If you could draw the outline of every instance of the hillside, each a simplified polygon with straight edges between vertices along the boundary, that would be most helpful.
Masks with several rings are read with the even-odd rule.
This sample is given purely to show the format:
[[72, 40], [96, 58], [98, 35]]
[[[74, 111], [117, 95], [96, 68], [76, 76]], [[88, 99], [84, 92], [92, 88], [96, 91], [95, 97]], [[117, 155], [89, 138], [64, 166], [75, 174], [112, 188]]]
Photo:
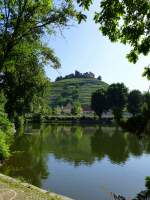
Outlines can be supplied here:
[[60, 105], [65, 101], [74, 101], [75, 99], [79, 101], [82, 105], [90, 105], [91, 98], [91, 94], [97, 90], [98, 89], [102, 88], [106, 88], [108, 85], [108, 84], [102, 81], [95, 78], [71, 78], [69, 79], [65, 79], [53, 82], [52, 84], [51, 95], [51, 105], [56, 106], [56, 105]]

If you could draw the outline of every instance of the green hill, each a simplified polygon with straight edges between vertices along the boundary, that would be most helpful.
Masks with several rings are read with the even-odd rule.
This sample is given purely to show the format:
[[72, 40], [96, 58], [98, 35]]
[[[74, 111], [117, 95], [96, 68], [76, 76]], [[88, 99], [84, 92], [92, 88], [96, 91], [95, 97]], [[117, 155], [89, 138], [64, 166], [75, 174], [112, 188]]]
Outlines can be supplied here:
[[53, 82], [52, 84], [51, 95], [51, 105], [55, 106], [57, 105], [61, 105], [64, 103], [69, 102], [73, 102], [76, 100], [78, 100], [82, 105], [90, 105], [91, 98], [91, 94], [97, 90], [98, 89], [102, 88], [106, 88], [108, 85], [108, 84], [102, 81], [95, 78], [72, 78], [68, 79], [65, 79]]

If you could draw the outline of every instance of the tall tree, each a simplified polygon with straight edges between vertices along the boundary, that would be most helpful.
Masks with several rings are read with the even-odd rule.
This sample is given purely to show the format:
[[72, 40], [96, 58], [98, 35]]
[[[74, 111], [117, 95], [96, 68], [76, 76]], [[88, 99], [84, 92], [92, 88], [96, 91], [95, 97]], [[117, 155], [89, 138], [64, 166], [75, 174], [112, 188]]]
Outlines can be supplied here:
[[44, 69], [44, 65], [48, 64], [52, 67], [56, 68], [60, 67], [60, 63], [58, 59], [52, 49], [47, 46], [48, 45], [43, 42], [42, 37], [46, 32], [48, 37], [55, 31], [57, 27], [65, 27], [71, 19], [78, 19], [80, 22], [82, 18], [82, 13], [76, 11], [72, 2], [67, 0], [62, 0], [58, 3], [52, 0], [5, 0], [0, 0], [0, 91], [2, 88], [7, 100], [7, 102], [5, 106], [6, 110], [9, 114], [9, 116], [13, 117], [15, 113], [22, 114], [26, 111], [33, 99], [39, 99], [40, 95], [43, 95], [45, 89], [49, 82], [45, 75]]
[[113, 84], [109, 85], [107, 92], [107, 97], [109, 108], [112, 109], [114, 116], [115, 120], [118, 122], [119, 122], [122, 116], [122, 113], [125, 106], [127, 102], [127, 94], [128, 90], [124, 84], [122, 83], [115, 83], [117, 84]]
[[[38, 100], [44, 95], [46, 91], [49, 87], [49, 81], [45, 74], [44, 69], [44, 64], [48, 58], [48, 52], [47, 50], [47, 55], [45, 55], [45, 50], [41, 49], [42, 52], [38, 51], [40, 50], [39, 46], [36, 47], [35, 43], [31, 44], [26, 41], [24, 41], [24, 43], [16, 45], [15, 49], [12, 51], [13, 55], [13, 57], [11, 61], [13, 66], [9, 70], [9, 66], [6, 66], [5, 69], [0, 75], [0, 85], [4, 92], [7, 101], [5, 105], [5, 109], [11, 119], [15, 116], [15, 112], [18, 115], [22, 115], [26, 113], [26, 112], [30, 112], [30, 108], [29, 110], [31, 104], [35, 98]], [[42, 62], [38, 61], [40, 55]]]
[[104, 89], [100, 89], [98, 90], [92, 94], [91, 101], [91, 107], [99, 117], [101, 120], [102, 113], [106, 111], [107, 109], [107, 105], [108, 107], [107, 103], [106, 92]]
[[62, 0], [57, 3], [52, 0], [13, 0], [15, 1], [9, 0], [0, 0], [0, 71], [7, 66], [10, 61], [12, 57], [11, 54], [16, 45], [22, 42], [26, 39], [32, 43], [34, 41], [41, 38], [46, 31], [50, 35], [54, 31], [56, 27], [62, 27], [67, 26], [69, 20], [75, 18], [80, 21], [83, 19], [83, 15], [75, 10], [73, 3], [69, 0]]
[[150, 119], [150, 93], [148, 92], [146, 92], [143, 96], [143, 103], [142, 108], [142, 112], [145, 118], [148, 120]]
[[132, 90], [128, 95], [128, 99], [127, 108], [130, 113], [134, 115], [139, 114], [141, 112], [142, 100], [143, 99], [142, 96], [141, 92], [138, 90]]

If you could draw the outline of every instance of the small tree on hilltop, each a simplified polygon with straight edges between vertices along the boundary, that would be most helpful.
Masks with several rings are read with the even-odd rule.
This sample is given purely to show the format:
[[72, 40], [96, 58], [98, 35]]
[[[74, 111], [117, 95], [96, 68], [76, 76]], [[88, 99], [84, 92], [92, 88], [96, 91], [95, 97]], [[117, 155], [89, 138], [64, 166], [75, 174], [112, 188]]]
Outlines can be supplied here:
[[101, 120], [102, 113], [107, 110], [107, 104], [106, 91], [104, 89], [100, 89], [98, 90], [92, 94], [91, 101], [91, 107], [99, 117]]
[[96, 78], [101, 81], [103, 79], [101, 78], [103, 77], [99, 76]]
[[115, 83], [117, 84], [112, 84], [108, 87], [107, 94], [108, 104], [110, 109], [112, 109], [113, 114], [116, 121], [119, 122], [122, 117], [122, 113], [127, 101], [127, 94], [128, 90], [124, 84], [122, 83]]
[[139, 114], [141, 110], [142, 100], [143, 99], [142, 96], [141, 92], [138, 90], [135, 90], [131, 91], [128, 95], [128, 103], [127, 108], [130, 113], [134, 115], [138, 114], [138, 112]]

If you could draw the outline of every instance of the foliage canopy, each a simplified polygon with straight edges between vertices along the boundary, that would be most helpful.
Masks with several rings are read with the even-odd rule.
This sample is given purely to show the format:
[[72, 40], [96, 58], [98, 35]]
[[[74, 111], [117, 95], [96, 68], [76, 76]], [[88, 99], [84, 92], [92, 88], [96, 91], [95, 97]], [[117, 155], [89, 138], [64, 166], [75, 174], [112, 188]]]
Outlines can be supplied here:
[[[95, 22], [100, 24], [100, 29], [105, 36], [108, 36], [111, 41], [114, 42], [118, 41], [125, 44], [129, 43], [133, 48], [128, 57], [131, 62], [136, 62], [138, 58], [138, 55], [141, 54], [147, 55], [149, 53], [150, 49], [150, 35], [149, 31], [150, 27], [149, 19], [150, 15], [150, 2], [147, 0], [138, 0], [134, 1], [126, 0], [111, 0], [113, 1], [107, 0], [102, 0], [100, 3], [100, 11], [95, 13], [95, 17], [94, 18]], [[88, 0], [78, 0], [78, 3], [86, 9], [88, 9], [93, 2], [94, 1]]]
[[107, 102], [106, 91], [104, 89], [100, 89], [98, 90], [92, 94], [91, 101], [91, 107], [99, 117], [100, 119], [102, 114], [102, 113], [107, 110], [107, 105], [108, 107]]
[[[138, 59], [141, 54], [145, 55], [145, 56], [149, 54], [150, 50], [150, 24], [149, 20], [150, 16], [150, 1], [148, 0], [135, 0], [137, 1], [131, 0], [101, 0], [99, 6], [100, 4], [100, 8], [95, 13], [94, 19], [97, 24], [99, 24], [99, 28], [103, 35], [108, 37], [112, 42], [120, 42], [124, 44], [129, 44], [132, 48], [129, 54], [127, 54], [127, 57], [130, 62], [136, 63]], [[81, 6], [85, 9], [89, 9], [90, 5], [94, 2], [91, 0], [77, 0], [80, 6]], [[149, 69], [149, 67], [145, 69], [145, 71], [144, 75], [148, 77], [150, 77], [150, 73], [148, 73]]]
[[80, 23], [82, 19], [82, 13], [78, 12], [75, 8], [73, 2], [69, 0], [62, 0], [57, 3], [52, 0], [0, 0], [0, 90], [2, 87], [5, 96], [7, 100], [5, 108], [9, 115], [9, 117], [14, 117], [15, 113], [21, 115], [28, 111], [31, 103], [36, 102], [39, 97], [45, 97], [42, 95], [46, 92], [46, 88], [49, 88], [49, 81], [45, 74], [44, 65], [49, 65], [54, 68], [60, 68], [60, 62], [52, 49], [48, 45], [44, 43], [43, 37], [46, 33], [50, 37], [58, 28], [62, 28], [69, 25], [67, 24], [73, 19], [77, 19]]
[[128, 111], [134, 115], [139, 114], [141, 112], [141, 108], [143, 101], [142, 102], [143, 98], [141, 92], [138, 90], [132, 90], [128, 95], [128, 103], [127, 107]]

